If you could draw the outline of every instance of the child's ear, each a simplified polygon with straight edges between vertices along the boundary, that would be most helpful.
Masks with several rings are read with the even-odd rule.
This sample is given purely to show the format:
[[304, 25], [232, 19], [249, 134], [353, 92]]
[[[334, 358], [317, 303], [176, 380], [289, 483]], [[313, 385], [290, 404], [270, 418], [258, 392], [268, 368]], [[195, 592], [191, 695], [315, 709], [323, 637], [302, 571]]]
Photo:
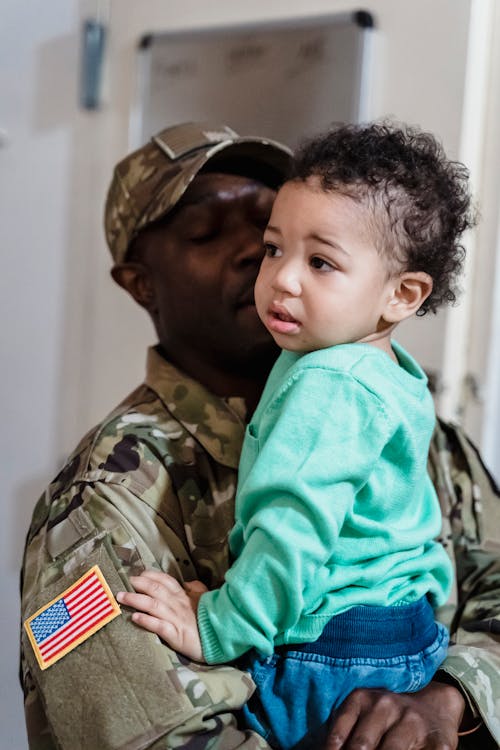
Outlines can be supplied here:
[[431, 276], [424, 272], [404, 272], [394, 279], [394, 283], [391, 296], [385, 307], [383, 318], [390, 323], [398, 323], [415, 314], [432, 291], [433, 283]]

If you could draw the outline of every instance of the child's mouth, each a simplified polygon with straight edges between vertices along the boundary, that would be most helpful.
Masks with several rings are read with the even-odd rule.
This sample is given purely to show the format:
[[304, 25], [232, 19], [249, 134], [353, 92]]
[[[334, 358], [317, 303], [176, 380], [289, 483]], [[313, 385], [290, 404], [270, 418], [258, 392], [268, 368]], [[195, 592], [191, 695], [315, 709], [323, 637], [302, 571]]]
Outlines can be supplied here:
[[269, 330], [276, 333], [287, 334], [296, 333], [300, 327], [300, 322], [296, 319], [285, 309], [279, 306], [272, 305], [268, 313], [266, 324]]

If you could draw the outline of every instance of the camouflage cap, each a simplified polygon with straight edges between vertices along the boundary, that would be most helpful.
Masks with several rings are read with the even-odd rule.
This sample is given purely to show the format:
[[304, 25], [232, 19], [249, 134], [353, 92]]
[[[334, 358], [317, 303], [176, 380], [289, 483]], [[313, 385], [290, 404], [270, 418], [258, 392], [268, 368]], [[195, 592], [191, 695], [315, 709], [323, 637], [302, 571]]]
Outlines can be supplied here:
[[291, 160], [291, 151], [282, 144], [258, 137], [242, 137], [229, 127], [202, 123], [184, 123], [163, 130], [142, 147], [126, 157], [116, 165], [106, 201], [104, 222], [107, 242], [115, 262], [123, 261], [131, 242], [141, 230], [164, 216], [175, 206], [199, 171], [209, 163], [210, 170], [228, 171], [253, 177], [272, 187], [278, 187], [287, 175]]

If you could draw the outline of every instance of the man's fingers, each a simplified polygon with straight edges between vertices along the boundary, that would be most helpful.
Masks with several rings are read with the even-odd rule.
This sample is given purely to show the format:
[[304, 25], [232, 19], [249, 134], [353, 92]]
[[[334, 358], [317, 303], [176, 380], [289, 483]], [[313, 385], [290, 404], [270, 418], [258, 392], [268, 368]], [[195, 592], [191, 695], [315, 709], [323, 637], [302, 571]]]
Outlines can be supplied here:
[[404, 710], [397, 723], [391, 726], [385, 734], [383, 740], [380, 745], [380, 750], [425, 750], [430, 750], [434, 748], [434, 744], [430, 745], [428, 743], [427, 725], [422, 721], [422, 717], [410, 708]]
[[338, 709], [332, 723], [330, 735], [325, 746], [326, 750], [455, 750], [458, 746], [457, 730], [461, 720], [464, 702], [463, 698], [455, 688], [432, 682], [427, 687], [414, 694], [395, 694], [384, 690], [360, 689], [353, 692]]
[[448, 733], [438, 730], [431, 734], [426, 731], [426, 729], [418, 719], [410, 720], [404, 717], [398, 725], [390, 729], [385, 736], [383, 741], [380, 746], [380, 750], [456, 750], [457, 746], [457, 742], [453, 740], [453, 732], [447, 738]]
[[458, 739], [453, 721], [442, 719], [431, 728], [423, 715], [411, 705], [404, 710], [399, 722], [388, 731], [381, 746], [380, 750], [406, 750], [406, 746], [410, 750], [456, 750], [458, 743]]
[[[391, 695], [384, 692], [377, 694], [375, 690], [376, 699], [372, 702], [366, 700], [368, 696], [361, 690], [352, 694], [351, 698], [356, 699], [359, 705], [358, 719], [349, 736], [342, 747], [346, 750], [373, 750], [382, 746], [383, 738], [387, 730], [396, 720], [398, 716], [398, 712]], [[403, 750], [408, 750], [412, 747], [410, 742]]]
[[344, 702], [335, 716], [326, 744], [325, 750], [339, 750], [345, 747], [345, 743], [358, 720], [362, 707], [362, 701], [361, 696], [358, 691], [352, 692]]

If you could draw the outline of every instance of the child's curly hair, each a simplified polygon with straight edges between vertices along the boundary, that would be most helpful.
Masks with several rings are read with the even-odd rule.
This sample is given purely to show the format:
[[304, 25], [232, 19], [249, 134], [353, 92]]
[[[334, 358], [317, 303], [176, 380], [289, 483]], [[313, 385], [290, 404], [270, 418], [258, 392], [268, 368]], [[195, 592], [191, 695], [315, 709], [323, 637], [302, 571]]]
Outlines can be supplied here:
[[311, 177], [317, 177], [323, 190], [340, 193], [367, 205], [372, 219], [371, 226], [375, 231], [377, 249], [388, 257], [391, 271], [426, 271], [433, 279], [433, 292], [424, 302], [417, 314], [422, 315], [428, 311], [435, 312], [441, 304], [456, 302], [457, 293], [456, 280], [462, 268], [465, 252], [460, 240], [462, 233], [476, 224], [476, 214], [472, 207], [468, 183], [469, 172], [463, 164], [449, 160], [433, 135], [409, 126], [398, 126], [386, 121], [364, 125], [340, 125], [301, 144], [295, 156], [291, 179], [304, 181]]

